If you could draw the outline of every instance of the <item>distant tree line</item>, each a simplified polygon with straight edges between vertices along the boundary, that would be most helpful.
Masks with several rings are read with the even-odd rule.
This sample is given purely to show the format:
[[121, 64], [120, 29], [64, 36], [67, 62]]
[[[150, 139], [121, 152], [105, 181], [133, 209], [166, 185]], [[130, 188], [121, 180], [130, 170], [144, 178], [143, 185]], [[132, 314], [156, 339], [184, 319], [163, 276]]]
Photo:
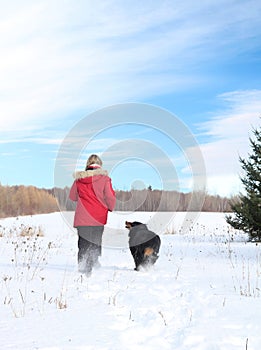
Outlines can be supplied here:
[[33, 186], [3, 186], [0, 184], [0, 218], [11, 217], [23, 215], [29, 215], [54, 212], [58, 210], [57, 201], [53, 194], [44, 189], [40, 189]]
[[[154, 190], [150, 187], [147, 189], [139, 190], [133, 189], [129, 191], [116, 190], [116, 198], [117, 198], [115, 210], [118, 211], [197, 211], [218, 212], [231, 212], [231, 204], [238, 202], [238, 197], [229, 198], [216, 195], [210, 195], [204, 192], [184, 193], [174, 191]], [[7, 217], [25, 215], [30, 215], [54, 212], [59, 210], [66, 211], [73, 211], [76, 204], [69, 199], [70, 187], [63, 188], [41, 189], [31, 186], [4, 186], [0, 185], [0, 218]]]
[[[231, 204], [237, 202], [237, 197], [227, 198], [229, 197], [222, 197], [218, 195], [210, 195], [204, 192], [184, 193], [175, 191], [153, 190], [149, 185], [148, 189], [139, 190], [133, 189], [129, 191], [117, 190], [115, 191], [117, 200], [115, 210], [118, 211], [188, 211], [186, 210], [195, 211], [220, 212], [231, 212]], [[70, 189], [68, 186], [63, 189], [56, 188], [51, 191], [57, 199], [61, 210], [75, 210], [75, 203], [68, 199]]]
[[175, 191], [171, 191], [144, 189], [145, 190], [116, 191], [117, 202], [116, 203], [116, 210], [123, 211], [194, 211], [231, 212], [231, 198], [210, 195], [203, 192], [185, 193]]

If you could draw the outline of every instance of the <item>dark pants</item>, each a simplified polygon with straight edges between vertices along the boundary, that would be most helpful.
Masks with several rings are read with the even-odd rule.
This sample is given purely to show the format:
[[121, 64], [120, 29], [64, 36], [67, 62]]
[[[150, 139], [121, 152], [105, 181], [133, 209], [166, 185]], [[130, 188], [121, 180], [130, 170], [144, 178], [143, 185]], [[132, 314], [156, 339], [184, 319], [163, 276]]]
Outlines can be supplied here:
[[78, 236], [78, 259], [79, 271], [85, 273], [90, 273], [94, 265], [98, 263], [98, 257], [101, 256], [102, 234], [103, 236], [104, 226], [77, 226]]

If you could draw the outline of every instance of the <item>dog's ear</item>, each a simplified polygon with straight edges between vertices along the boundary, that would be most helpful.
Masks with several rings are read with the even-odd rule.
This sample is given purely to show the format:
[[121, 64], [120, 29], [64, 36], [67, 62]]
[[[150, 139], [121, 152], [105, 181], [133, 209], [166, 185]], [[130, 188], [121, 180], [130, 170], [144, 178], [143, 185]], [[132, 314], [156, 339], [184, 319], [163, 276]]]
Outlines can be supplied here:
[[132, 223], [131, 222], [125, 221], [125, 228], [130, 229], [132, 227]]

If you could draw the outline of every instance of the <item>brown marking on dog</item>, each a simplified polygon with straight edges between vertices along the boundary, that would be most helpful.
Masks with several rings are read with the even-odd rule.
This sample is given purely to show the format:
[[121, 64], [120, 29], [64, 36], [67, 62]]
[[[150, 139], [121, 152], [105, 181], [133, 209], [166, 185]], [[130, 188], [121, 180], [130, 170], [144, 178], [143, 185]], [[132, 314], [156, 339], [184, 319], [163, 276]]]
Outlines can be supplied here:
[[150, 256], [154, 253], [154, 249], [150, 247], [146, 247], [148, 248], [145, 248], [144, 252], [144, 256]]

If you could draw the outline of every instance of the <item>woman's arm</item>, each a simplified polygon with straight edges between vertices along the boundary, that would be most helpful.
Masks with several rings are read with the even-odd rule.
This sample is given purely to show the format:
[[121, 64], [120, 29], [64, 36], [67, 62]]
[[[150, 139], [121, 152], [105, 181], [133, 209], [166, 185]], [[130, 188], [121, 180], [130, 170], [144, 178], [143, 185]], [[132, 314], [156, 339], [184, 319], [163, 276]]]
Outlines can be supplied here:
[[70, 190], [69, 197], [72, 201], [77, 201], [78, 199], [78, 194], [77, 189], [76, 182], [75, 180]]
[[112, 187], [111, 179], [109, 177], [107, 182], [106, 180], [106, 182], [104, 192], [105, 199], [107, 206], [109, 210], [109, 211], [113, 211], [114, 208], [116, 204], [116, 198], [115, 193]]

